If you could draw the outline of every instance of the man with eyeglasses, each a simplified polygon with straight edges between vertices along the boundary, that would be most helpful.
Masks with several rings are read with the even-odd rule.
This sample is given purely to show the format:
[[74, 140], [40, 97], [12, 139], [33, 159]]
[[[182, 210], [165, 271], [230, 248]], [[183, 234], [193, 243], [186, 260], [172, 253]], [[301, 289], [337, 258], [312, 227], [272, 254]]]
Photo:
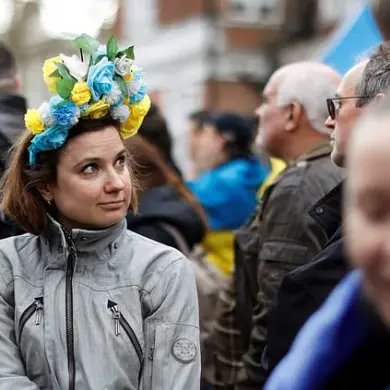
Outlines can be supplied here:
[[[310, 209], [310, 215], [321, 224], [333, 236], [323, 250], [307, 265], [299, 268], [285, 277], [279, 290], [277, 302], [270, 317], [266, 350], [263, 357], [270, 373], [277, 364], [287, 353], [297, 333], [311, 315], [321, 306], [332, 290], [349, 271], [347, 260], [344, 253], [341, 215], [342, 185], [341, 183]], [[383, 96], [390, 86], [390, 43], [384, 43], [375, 50], [368, 59], [354, 66], [344, 77], [335, 96], [327, 100], [329, 115], [325, 125], [331, 130], [331, 135], [333, 150], [331, 154], [332, 161], [338, 166], [343, 167], [350, 137], [357, 121], [365, 111], [370, 102]], [[341, 387], [332, 387], [332, 390], [351, 388], [340, 380]]]

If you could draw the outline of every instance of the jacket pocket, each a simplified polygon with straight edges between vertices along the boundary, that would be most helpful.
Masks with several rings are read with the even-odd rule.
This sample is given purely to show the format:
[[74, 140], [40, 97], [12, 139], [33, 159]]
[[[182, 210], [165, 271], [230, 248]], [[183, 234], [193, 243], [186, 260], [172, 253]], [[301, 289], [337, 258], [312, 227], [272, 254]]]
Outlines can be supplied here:
[[31, 317], [35, 314], [35, 325], [38, 326], [41, 324], [43, 316], [44, 305], [43, 304], [43, 298], [42, 296], [34, 299], [34, 301], [31, 305], [27, 307], [20, 317], [19, 326], [18, 336], [19, 344], [20, 344], [21, 337], [25, 326]]
[[141, 345], [134, 331], [128, 321], [127, 321], [119, 310], [117, 303], [111, 300], [108, 300], [107, 307], [112, 313], [113, 315], [115, 330], [115, 335], [120, 337], [121, 333], [121, 329], [124, 331], [132, 344], [135, 350], [137, 355], [140, 362], [140, 366], [139, 377], [140, 378], [142, 374], [144, 357]]
[[159, 323], [154, 325], [150, 324], [146, 325], [148, 351], [148, 355], [145, 361], [145, 374], [143, 378], [143, 390], [155, 389], [164, 390], [180, 389], [193, 390], [199, 390], [201, 365], [200, 360], [199, 328], [192, 326], [170, 323]]

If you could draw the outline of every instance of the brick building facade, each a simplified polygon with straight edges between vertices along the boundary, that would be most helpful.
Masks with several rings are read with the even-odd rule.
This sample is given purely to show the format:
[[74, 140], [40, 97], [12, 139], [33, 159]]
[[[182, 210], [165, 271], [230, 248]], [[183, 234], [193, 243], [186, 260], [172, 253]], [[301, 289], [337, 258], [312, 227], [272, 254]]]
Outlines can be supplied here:
[[120, 29], [120, 36], [122, 43], [135, 43], [137, 61], [145, 68], [152, 98], [159, 104], [169, 120], [176, 142], [176, 157], [186, 169], [186, 117], [191, 111], [201, 108], [216, 110], [232, 110], [249, 115], [259, 105], [262, 87], [272, 71], [284, 63], [313, 57], [335, 26], [356, 7], [360, 0], [185, 0], [130, 0], [122, 2]]

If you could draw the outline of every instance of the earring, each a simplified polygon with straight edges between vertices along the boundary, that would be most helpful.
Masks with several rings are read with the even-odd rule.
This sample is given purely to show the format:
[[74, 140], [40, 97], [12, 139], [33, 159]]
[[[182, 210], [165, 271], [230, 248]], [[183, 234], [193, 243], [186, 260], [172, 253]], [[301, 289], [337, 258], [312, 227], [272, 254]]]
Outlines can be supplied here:
[[51, 200], [48, 200], [47, 202], [50, 208], [51, 204]]

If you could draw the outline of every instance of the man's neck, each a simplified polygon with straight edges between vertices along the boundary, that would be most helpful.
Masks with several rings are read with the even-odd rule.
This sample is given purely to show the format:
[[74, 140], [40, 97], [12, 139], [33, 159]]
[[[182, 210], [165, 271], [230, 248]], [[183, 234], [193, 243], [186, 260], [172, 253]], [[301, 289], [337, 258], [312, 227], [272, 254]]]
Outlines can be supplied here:
[[296, 160], [303, 155], [310, 152], [314, 148], [318, 145], [324, 142], [329, 140], [329, 136], [313, 131], [308, 132], [304, 133], [300, 139], [298, 136], [288, 144], [288, 146], [284, 156], [282, 157], [287, 161], [292, 162]]

